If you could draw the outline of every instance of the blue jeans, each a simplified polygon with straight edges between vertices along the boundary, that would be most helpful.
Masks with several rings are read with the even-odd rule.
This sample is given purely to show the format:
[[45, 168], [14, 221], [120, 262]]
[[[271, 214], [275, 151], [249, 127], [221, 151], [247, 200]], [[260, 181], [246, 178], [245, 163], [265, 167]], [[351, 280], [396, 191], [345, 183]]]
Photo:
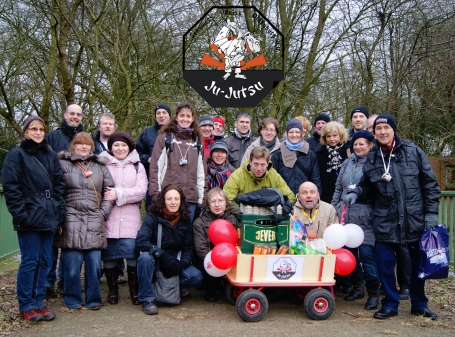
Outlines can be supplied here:
[[350, 275], [353, 285], [360, 284], [365, 281], [366, 286], [369, 296], [377, 296], [379, 290], [380, 284], [375, 258], [375, 251], [374, 246], [362, 244], [357, 248], [348, 248], [348, 250], [352, 252], [356, 259], [356, 268]]
[[188, 209], [190, 213], [190, 215], [189, 219], [191, 224], [193, 223], [196, 209], [197, 205], [196, 203], [192, 203], [188, 202], [187, 205], [188, 205]]
[[61, 258], [63, 261], [63, 272], [64, 278], [63, 293], [63, 297], [66, 307], [70, 309], [80, 308], [82, 304], [81, 285], [80, 275], [83, 261], [85, 261], [85, 273], [84, 277], [85, 283], [85, 307], [90, 308], [96, 305], [101, 305], [102, 302], [99, 284], [99, 279], [101, 275], [101, 250], [94, 249], [90, 250], [84, 250], [62, 249]]
[[[46, 283], [46, 287], [50, 288], [54, 288], [55, 283], [57, 280], [57, 272], [56, 274], [57, 266], [58, 252], [58, 248], [52, 248], [52, 258], [51, 256], [52, 265], [48, 273]], [[62, 286], [63, 284], [63, 273], [62, 262], [61, 258], [59, 262], [58, 272], [58, 276], [59, 288], [61, 283]]]
[[[155, 260], [148, 252], [144, 252], [138, 257], [137, 272], [139, 287], [138, 298], [141, 303], [146, 303], [153, 302], [155, 299], [154, 289], [152, 282], [156, 273]], [[182, 271], [179, 276], [180, 288], [189, 288], [201, 282], [203, 278], [202, 274], [196, 267], [190, 266]]]
[[40, 309], [45, 306], [43, 302], [45, 295], [45, 286], [47, 273], [51, 267], [51, 260], [52, 244], [55, 231], [17, 231], [19, 245], [21, 253], [21, 262], [18, 269], [17, 278], [17, 295], [19, 306], [19, 311], [22, 313], [34, 309]]
[[[382, 307], [395, 311], [398, 311], [399, 301], [399, 293], [396, 286], [395, 269], [397, 261], [397, 257], [396, 255], [400, 244], [378, 242], [376, 246], [376, 262], [379, 274], [380, 281], [384, 288], [385, 296], [382, 300]], [[425, 281], [418, 278], [418, 272], [420, 265], [420, 261], [419, 242], [408, 243], [408, 245], [411, 261], [411, 277], [410, 290], [411, 306], [413, 310], [419, 310], [427, 308], [428, 299], [427, 298], [424, 291]]]

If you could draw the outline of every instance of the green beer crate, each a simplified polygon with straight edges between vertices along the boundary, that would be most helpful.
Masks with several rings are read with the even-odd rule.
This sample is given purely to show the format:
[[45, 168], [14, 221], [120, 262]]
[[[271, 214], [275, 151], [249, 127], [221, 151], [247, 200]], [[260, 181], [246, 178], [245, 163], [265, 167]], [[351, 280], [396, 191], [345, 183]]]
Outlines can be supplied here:
[[241, 251], [245, 254], [252, 254], [254, 245], [257, 244], [272, 245], [276, 245], [278, 238], [279, 245], [285, 245], [289, 247], [289, 217], [286, 217], [283, 221], [278, 224], [278, 231], [274, 221], [274, 217], [271, 215], [253, 215], [237, 214], [237, 228], [241, 228], [242, 232], [241, 237]]

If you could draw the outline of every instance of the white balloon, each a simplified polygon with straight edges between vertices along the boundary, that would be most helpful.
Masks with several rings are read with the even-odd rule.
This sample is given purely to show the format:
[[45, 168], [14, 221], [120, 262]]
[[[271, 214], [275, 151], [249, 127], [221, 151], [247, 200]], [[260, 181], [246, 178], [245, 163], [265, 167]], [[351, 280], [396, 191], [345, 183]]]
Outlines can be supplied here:
[[229, 269], [223, 270], [216, 267], [213, 263], [211, 259], [212, 250], [206, 256], [204, 259], [204, 267], [208, 274], [214, 277], [220, 277], [225, 275], [231, 270]]
[[356, 248], [358, 247], [363, 243], [364, 239], [364, 233], [361, 227], [355, 224], [347, 224], [344, 226], [348, 234], [348, 239], [345, 245], [346, 246], [350, 248]]
[[338, 249], [344, 246], [346, 243], [348, 239], [348, 234], [344, 226], [340, 224], [332, 224], [326, 228], [323, 234], [323, 239], [325, 242], [327, 247], [331, 248], [332, 249]]

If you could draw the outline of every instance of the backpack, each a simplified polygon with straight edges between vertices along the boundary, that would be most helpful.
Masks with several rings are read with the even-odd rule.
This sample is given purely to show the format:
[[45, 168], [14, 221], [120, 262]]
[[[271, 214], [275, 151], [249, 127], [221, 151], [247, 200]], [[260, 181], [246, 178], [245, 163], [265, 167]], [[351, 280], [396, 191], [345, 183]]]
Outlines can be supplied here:
[[[293, 210], [293, 206], [288, 197], [283, 195], [281, 191], [275, 188], [264, 188], [266, 187], [247, 193], [237, 195], [236, 200], [240, 203], [253, 206], [266, 207], [270, 208], [273, 212], [273, 214], [276, 225], [285, 219]], [[282, 206], [282, 214], [280, 215], [277, 214], [277, 208], [278, 204]]]

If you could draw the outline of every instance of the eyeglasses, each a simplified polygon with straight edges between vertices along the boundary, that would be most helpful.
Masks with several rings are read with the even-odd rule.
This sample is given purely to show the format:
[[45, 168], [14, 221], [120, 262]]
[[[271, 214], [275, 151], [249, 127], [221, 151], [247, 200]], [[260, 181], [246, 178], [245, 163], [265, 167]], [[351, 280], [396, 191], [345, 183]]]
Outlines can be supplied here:
[[267, 132], [272, 133], [276, 133], [276, 130], [274, 129], [262, 129], [263, 131], [267, 133]]
[[68, 114], [73, 117], [76, 116], [80, 118], [81, 117], [83, 117], [83, 114], [81, 113], [69, 112]]
[[224, 199], [214, 199], [216, 200], [212, 200], [208, 203], [210, 203], [210, 205], [214, 205], [218, 204], [220, 205], [225, 204], [226, 200]]
[[87, 147], [91, 147], [91, 145], [89, 144], [81, 143], [77, 142], [76, 144], [75, 142], [75, 145], [86, 146]]
[[32, 127], [34, 128], [29, 128], [27, 129], [35, 133], [39, 131], [39, 132], [43, 133], [46, 131], [44, 130], [46, 129], [42, 128]]

